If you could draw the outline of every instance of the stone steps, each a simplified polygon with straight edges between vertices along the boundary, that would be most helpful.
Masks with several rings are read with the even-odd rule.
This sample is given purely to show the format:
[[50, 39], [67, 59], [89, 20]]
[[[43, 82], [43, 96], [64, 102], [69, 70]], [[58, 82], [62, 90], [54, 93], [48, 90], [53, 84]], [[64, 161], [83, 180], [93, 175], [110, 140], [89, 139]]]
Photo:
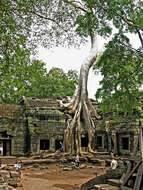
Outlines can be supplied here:
[[120, 190], [120, 187], [122, 183], [121, 184], [121, 180], [117, 179], [108, 179], [106, 184], [98, 184], [94, 185], [94, 187], [90, 190]]
[[107, 184], [97, 184], [99, 185], [94, 185], [94, 186], [93, 190], [119, 190], [120, 188], [116, 186], [114, 186]]
[[109, 185], [120, 187], [120, 186], [122, 183], [120, 179], [108, 179], [107, 181]]

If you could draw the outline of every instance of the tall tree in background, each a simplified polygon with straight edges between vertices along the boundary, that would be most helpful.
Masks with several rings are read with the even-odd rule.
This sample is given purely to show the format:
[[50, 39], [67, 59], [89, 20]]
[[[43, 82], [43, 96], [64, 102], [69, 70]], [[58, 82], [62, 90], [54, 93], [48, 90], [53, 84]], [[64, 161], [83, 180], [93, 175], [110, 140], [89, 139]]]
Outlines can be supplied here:
[[43, 76], [42, 74], [42, 77], [37, 77], [37, 72], [35, 67], [34, 77], [30, 79], [31, 83], [31, 89], [29, 92], [31, 97], [44, 98], [62, 99], [62, 98], [73, 95], [77, 84], [78, 78], [77, 72], [72, 70], [69, 70], [66, 74], [62, 69], [58, 68], [54, 68], [53, 66], [53, 68], [48, 71], [50, 72], [45, 72]]
[[[24, 85], [27, 79], [27, 67], [30, 62], [30, 51], [27, 47], [26, 45], [29, 34], [31, 23], [31, 19], [30, 19], [24, 14], [23, 13], [25, 8], [20, 9], [20, 6], [17, 5], [21, 3], [19, 2], [15, 3], [17, 2], [14, 1], [5, 0], [1, 2], [0, 7], [0, 24], [1, 28], [0, 33], [0, 102], [3, 103], [16, 103], [18, 97], [20, 92], [21, 93], [23, 93]], [[19, 88], [19, 92], [18, 91]]]
[[[72, 95], [76, 85], [77, 79], [76, 71], [69, 71], [69, 73], [73, 73], [73, 78], [68, 78], [68, 72], [66, 75], [62, 70], [61, 73], [67, 77], [64, 81], [64, 77], [61, 78], [60, 84], [62, 87], [61, 89], [57, 87], [55, 88], [50, 86], [52, 81], [54, 87], [53, 81], [59, 76], [53, 75], [50, 82], [50, 77], [47, 72], [45, 63], [41, 62], [37, 60], [31, 60], [30, 57], [31, 56], [30, 52], [34, 53], [35, 47], [35, 41], [31, 42], [27, 40], [31, 38], [31, 28], [33, 28], [33, 13], [35, 16], [36, 10], [37, 12], [36, 6], [40, 9], [38, 1], [24, 1], [20, 2], [18, 1], [4, 0], [0, 6], [0, 23], [1, 27], [0, 34], [0, 103], [18, 103], [20, 95], [29, 96], [33, 96], [41, 98], [45, 98], [50, 97], [55, 98], [61, 96]], [[67, 94], [64, 88], [62, 82], [70, 88]], [[44, 85], [42, 89], [43, 82]]]
[[[21, 26], [25, 29], [25, 35], [28, 40], [28, 46], [33, 47], [37, 44], [41, 44], [46, 47], [50, 47], [53, 45], [77, 45], [90, 39], [91, 43], [91, 49], [87, 58], [83, 63], [81, 67], [78, 86], [75, 95], [72, 100], [68, 105], [62, 105], [69, 117], [67, 129], [65, 130], [66, 150], [72, 152], [72, 146], [71, 139], [72, 141], [73, 130], [76, 131], [76, 142], [77, 152], [82, 152], [81, 147], [81, 123], [84, 123], [85, 130], [88, 134], [88, 150], [92, 152], [92, 142], [95, 130], [95, 122], [93, 122], [93, 117], [100, 118], [97, 112], [91, 103], [88, 97], [87, 86], [88, 74], [91, 67], [95, 62], [97, 58], [97, 49], [96, 38], [97, 34], [104, 36], [109, 37], [112, 31], [112, 26], [116, 27], [119, 32], [117, 46], [122, 42], [122, 37], [126, 32], [137, 33], [142, 43], [142, 36], [141, 36], [143, 27], [141, 22], [142, 18], [142, 11], [140, 7], [142, 7], [142, 2], [133, 0], [113, 0], [109, 1], [97, 0], [79, 0], [75, 1], [71, 0], [54, 0], [50, 1], [46, 0], [42, 1], [35, 1], [31, 0], [27, 1], [20, 1], [4, 0], [2, 6], [2, 11], [12, 14], [12, 16], [17, 22], [17, 18], [22, 21], [24, 21]], [[138, 81], [135, 84], [136, 87], [138, 85]], [[124, 72], [127, 69], [123, 67]], [[11, 29], [10, 32], [14, 33]], [[30, 28], [32, 32], [29, 32]], [[116, 96], [114, 96], [115, 100]]]

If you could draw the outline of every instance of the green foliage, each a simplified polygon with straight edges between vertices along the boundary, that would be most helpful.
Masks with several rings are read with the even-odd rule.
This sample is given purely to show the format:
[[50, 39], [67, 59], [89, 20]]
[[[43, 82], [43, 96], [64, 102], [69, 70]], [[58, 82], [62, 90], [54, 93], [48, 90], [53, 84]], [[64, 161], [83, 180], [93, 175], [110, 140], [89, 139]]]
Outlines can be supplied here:
[[30, 52], [28, 48], [26, 46], [26, 41], [28, 36], [31, 23], [31, 18], [26, 18], [26, 14], [24, 17], [23, 11], [25, 10], [20, 10], [21, 7], [20, 2], [16, 2], [9, 0], [5, 0], [1, 2], [0, 11], [0, 23], [1, 27], [0, 34], [0, 102], [3, 103], [15, 103], [18, 95], [17, 92], [15, 95], [15, 90], [18, 89], [22, 91], [23, 85], [25, 82], [27, 73], [26, 68], [29, 63]]
[[33, 97], [34, 96], [40, 98], [60, 98], [68, 96], [72, 96], [74, 93], [78, 79], [77, 72], [75, 71], [70, 70], [66, 75], [62, 69], [56, 68], [52, 68], [46, 75], [39, 80], [34, 81], [34, 82], [32, 85], [31, 94], [29, 94]]
[[120, 34], [118, 34], [107, 44], [106, 49], [102, 55], [100, 57], [94, 68], [94, 70], [99, 69], [103, 77], [102, 81], [100, 81], [101, 86], [102, 87], [98, 89], [96, 96], [97, 99], [102, 99], [101, 105], [104, 112], [111, 110], [113, 110], [117, 112], [123, 111], [129, 114], [131, 113], [133, 108], [134, 108], [139, 104], [138, 99], [140, 96], [140, 90], [139, 90], [143, 83], [143, 75], [142, 71], [143, 65], [143, 60], [141, 56], [136, 52], [132, 51], [131, 45], [129, 49], [129, 40], [124, 35]]
[[38, 80], [43, 77], [46, 71], [45, 67], [44, 69], [45, 64], [37, 61], [31, 62], [29, 60], [29, 55], [25, 55], [24, 52], [22, 53], [26, 56], [21, 60], [20, 58], [16, 64], [14, 64], [12, 61], [8, 66], [3, 64], [1, 64], [0, 70], [1, 76], [0, 81], [1, 79], [0, 94], [0, 99], [1, 103], [18, 103], [19, 99], [21, 95], [30, 96], [31, 94], [31, 90], [33, 83], [34, 80]]
[[[117, 29], [117, 33], [114, 36], [105, 47], [105, 50], [94, 67], [94, 70], [101, 72], [103, 78], [100, 82], [101, 88], [99, 88], [96, 94], [96, 98], [101, 100], [101, 104], [102, 110], [105, 112], [112, 110], [114, 111], [116, 116], [118, 115], [118, 112], [123, 111], [128, 114], [132, 113], [133, 109], [139, 104], [139, 99], [141, 95], [140, 91], [143, 83], [143, 74], [142, 70], [143, 66], [143, 51], [142, 53], [143, 43], [142, 35], [143, 27], [142, 17], [143, 15], [142, 2], [133, 0], [115, 0], [107, 1], [97, 0], [95, 6], [99, 7], [104, 11], [107, 22], [108, 20]], [[126, 34], [129, 33], [133, 33], [138, 35], [141, 43], [142, 48], [136, 49], [130, 44], [130, 41]]]
[[[18, 64], [14, 65], [10, 65], [7, 69], [5, 73], [4, 71], [5, 67], [0, 67], [0, 71], [2, 74], [0, 91], [0, 95], [1, 103], [18, 103], [21, 95], [27, 96], [28, 97], [49, 98], [55, 98], [67, 96], [72, 96], [75, 90], [76, 85], [77, 83], [77, 79], [78, 77], [76, 71], [70, 70], [67, 74], [62, 71], [64, 70], [57, 68], [55, 68], [51, 69], [47, 74], [47, 71], [45, 67], [46, 66], [43, 62], [36, 60], [31, 61], [27, 62], [23, 62], [24, 60]], [[29, 61], [28, 57], [25, 61]]]
[[[44, 98], [48, 97], [53, 98], [60, 96], [72, 95], [75, 88], [76, 80], [77, 80], [75, 72], [71, 70], [71, 75], [63, 72], [63, 76], [58, 80], [53, 77], [60, 77], [57, 75], [50, 76], [47, 72], [45, 68], [45, 64], [41, 62], [36, 60], [32, 61], [30, 59], [31, 50], [34, 51], [35, 47], [41, 43], [42, 45], [46, 46], [50, 45], [50, 47], [57, 44], [59, 45], [67, 39], [70, 44], [73, 39], [73, 32], [72, 27], [76, 12], [75, 12], [61, 4], [60, 7], [57, 3], [57, 1], [53, 1], [25, 0], [21, 1], [3, 0], [0, 7], [0, 23], [1, 27], [0, 34], [0, 97], [0, 103], [18, 103], [19, 97], [22, 95], [28, 96], [32, 96]], [[73, 18], [74, 19], [70, 21], [69, 18]], [[66, 80], [63, 83], [62, 80]], [[73, 79], [72, 76], [72, 72], [73, 72]], [[63, 23], [65, 24], [63, 28]]]

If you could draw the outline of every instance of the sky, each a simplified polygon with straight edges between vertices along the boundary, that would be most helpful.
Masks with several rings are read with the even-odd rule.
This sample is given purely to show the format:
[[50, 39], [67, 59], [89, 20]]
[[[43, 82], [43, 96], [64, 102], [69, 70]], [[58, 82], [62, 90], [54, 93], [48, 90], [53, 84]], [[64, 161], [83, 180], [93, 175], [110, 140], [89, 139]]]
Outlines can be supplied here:
[[[52, 67], [56, 67], [61, 68], [66, 72], [71, 69], [74, 70], [80, 71], [81, 64], [82, 64], [88, 55], [90, 48], [89, 43], [80, 48], [80, 49], [71, 48], [69, 49], [60, 47], [56, 47], [51, 49], [42, 48], [42, 47], [39, 48], [39, 52], [37, 56], [37, 58], [45, 62], [47, 67], [48, 72]], [[94, 96], [96, 92], [99, 87], [99, 83], [102, 78], [101, 74], [95, 75], [92, 69], [90, 69], [88, 80], [88, 92], [89, 98], [93, 98], [96, 96]], [[105, 42], [107, 42], [106, 40], [100, 37], [99, 36], [97, 42], [98, 50], [99, 52], [103, 50]], [[134, 36], [130, 35], [130, 39], [133, 46], [135, 48], [139, 47], [140, 42], [137, 36]]]
[[[48, 71], [53, 67], [56, 67], [61, 68], [66, 72], [69, 70], [77, 70], [79, 74], [80, 68], [81, 66], [84, 61], [88, 55], [90, 50], [90, 45], [89, 43], [83, 46], [78, 49], [74, 48], [66, 49], [68, 48], [57, 47], [50, 49], [48, 49], [40, 47], [39, 49], [38, 58], [46, 63]], [[96, 92], [99, 87], [99, 82], [101, 79], [102, 78], [100, 74], [96, 75], [94, 73], [92, 69], [90, 69], [88, 79], [88, 92], [89, 98], [94, 98], [94, 96]], [[102, 45], [100, 42], [100, 38], [97, 43], [98, 43], [98, 50], [101, 50], [103, 47], [103, 42], [104, 40], [102, 38]]]

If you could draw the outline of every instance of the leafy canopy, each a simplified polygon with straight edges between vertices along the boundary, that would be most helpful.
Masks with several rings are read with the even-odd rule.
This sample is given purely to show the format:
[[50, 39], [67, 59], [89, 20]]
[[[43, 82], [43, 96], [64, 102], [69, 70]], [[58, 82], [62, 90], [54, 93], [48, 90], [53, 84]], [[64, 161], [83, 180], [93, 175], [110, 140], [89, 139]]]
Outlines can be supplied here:
[[43, 76], [37, 80], [37, 79], [36, 75], [32, 80], [30, 95], [30, 96], [34, 97], [43, 98], [53, 98], [53, 99], [66, 97], [67, 96], [71, 96], [73, 95], [77, 84], [78, 78], [77, 72], [72, 70], [69, 70], [66, 74], [62, 69], [58, 68], [52, 68], [47, 74], [46, 72], [44, 78]]
[[123, 40], [124, 44], [129, 45], [128, 39], [124, 36], [115, 35], [114, 39], [107, 44], [106, 49], [100, 57], [94, 68], [95, 69], [99, 69], [103, 77], [102, 81], [100, 82], [101, 88], [99, 88], [96, 94], [96, 98], [101, 98], [102, 100], [101, 104], [104, 112], [111, 110], [113, 110], [117, 112], [123, 111], [127, 113], [131, 113], [133, 108], [135, 108], [135, 106], [139, 105], [140, 88], [143, 83], [143, 75], [142, 71], [143, 67], [143, 61], [142, 56], [136, 52], [135, 52], [119, 42], [119, 40]]
[[[96, 96], [102, 98], [103, 108], [107, 108], [122, 109], [128, 112], [137, 104], [136, 98], [139, 92], [139, 88], [142, 84], [142, 48], [135, 50], [130, 43], [126, 35], [128, 33], [137, 34], [141, 43], [141, 47], [143, 48], [143, 41], [142, 37], [143, 31], [143, 2], [139, 0], [78, 0], [51, 0], [53, 1], [45, 0], [25, 0], [21, 1], [3, 0], [0, 7], [0, 22], [2, 29], [0, 32], [0, 60], [2, 72], [0, 73], [1, 77], [1, 81], [5, 76], [9, 82], [15, 79], [8, 76], [8, 71], [18, 69], [18, 64], [22, 65], [26, 65], [29, 61], [30, 50], [33, 50], [38, 44], [42, 44], [45, 47], [49, 47], [63, 45], [79, 45], [90, 37], [95, 33], [107, 38], [112, 36], [111, 35], [113, 27], [117, 29], [117, 33], [106, 46], [106, 50], [101, 56], [95, 68], [102, 72], [103, 78], [101, 82], [101, 87]], [[7, 84], [3, 84], [1, 89], [6, 87], [4, 85], [11, 87], [10, 82]], [[37, 80], [33, 79], [33, 83]], [[10, 87], [8, 92], [10, 93]]]
[[[143, 82], [143, 40], [142, 36], [143, 32], [143, 8], [143, 2], [134, 0], [117, 0], [105, 1], [97, 0], [96, 5], [102, 9], [105, 14], [106, 18], [117, 31], [106, 45], [105, 50], [100, 56], [98, 61], [94, 67], [94, 71], [100, 71], [103, 77], [103, 78], [100, 82], [101, 87], [97, 90], [96, 98], [102, 99], [101, 105], [104, 112], [111, 110], [118, 112], [123, 111], [130, 114], [135, 107], [139, 105], [140, 101], [139, 101], [141, 93], [140, 93]], [[137, 49], [131, 44], [127, 34], [137, 34], [140, 41], [140, 47]]]

